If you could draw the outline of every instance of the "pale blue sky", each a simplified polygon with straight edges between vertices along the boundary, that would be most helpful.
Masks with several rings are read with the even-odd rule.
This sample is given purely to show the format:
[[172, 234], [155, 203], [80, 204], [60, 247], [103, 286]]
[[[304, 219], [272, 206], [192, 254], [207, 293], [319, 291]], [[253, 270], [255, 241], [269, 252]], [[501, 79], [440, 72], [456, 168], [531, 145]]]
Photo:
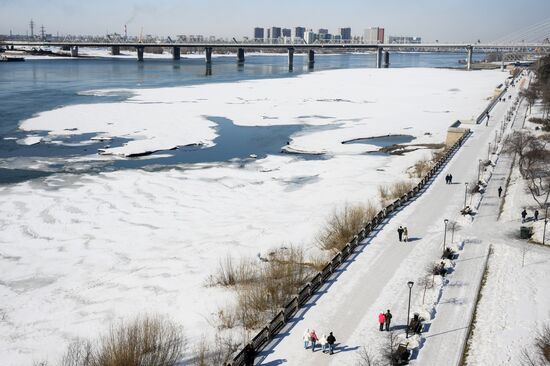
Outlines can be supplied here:
[[8, 34], [11, 29], [14, 33], [25, 34], [28, 30], [28, 23], [32, 16], [38, 27], [43, 24], [48, 33], [103, 34], [108, 31], [122, 33], [124, 24], [128, 23], [128, 34], [138, 35], [142, 27], [144, 34], [168, 35], [185, 34], [197, 34], [233, 37], [251, 36], [253, 26], [265, 27], [273, 25], [292, 28], [299, 25], [315, 29], [324, 27], [335, 33], [338, 27], [351, 26], [353, 35], [361, 35], [364, 28], [372, 26], [385, 26], [387, 35], [419, 35], [426, 41], [438, 39], [442, 41], [491, 41], [550, 18], [550, 0], [379, 0], [375, 1], [361, 0], [317, 0], [313, 1], [291, 0], [241, 0], [237, 1], [217, 0], [132, 0], [0, 0], [0, 34]]

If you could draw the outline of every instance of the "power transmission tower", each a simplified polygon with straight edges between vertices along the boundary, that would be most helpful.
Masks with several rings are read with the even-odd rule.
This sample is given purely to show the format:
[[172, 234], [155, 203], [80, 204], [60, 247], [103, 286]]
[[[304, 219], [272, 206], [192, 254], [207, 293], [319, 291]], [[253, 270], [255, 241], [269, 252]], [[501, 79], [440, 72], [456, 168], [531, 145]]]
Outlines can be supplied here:
[[31, 38], [34, 38], [34, 26], [35, 24], [32, 18], [30, 21], [30, 28]]
[[43, 40], [44, 42], [45, 38], [45, 28], [42, 24], [41, 27], [41, 40]]

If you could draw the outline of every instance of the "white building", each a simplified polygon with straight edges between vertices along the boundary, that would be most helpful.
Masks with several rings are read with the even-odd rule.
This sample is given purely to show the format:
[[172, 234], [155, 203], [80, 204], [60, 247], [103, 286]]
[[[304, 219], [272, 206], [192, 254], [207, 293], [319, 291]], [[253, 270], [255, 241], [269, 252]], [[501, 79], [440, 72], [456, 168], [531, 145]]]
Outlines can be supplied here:
[[304, 33], [304, 40], [306, 44], [312, 44], [315, 42], [316, 38], [316, 34], [311, 30], [310, 30]]
[[363, 42], [369, 44], [374, 44], [378, 43], [378, 38], [379, 28], [377, 27], [372, 27], [364, 30], [363, 38]]

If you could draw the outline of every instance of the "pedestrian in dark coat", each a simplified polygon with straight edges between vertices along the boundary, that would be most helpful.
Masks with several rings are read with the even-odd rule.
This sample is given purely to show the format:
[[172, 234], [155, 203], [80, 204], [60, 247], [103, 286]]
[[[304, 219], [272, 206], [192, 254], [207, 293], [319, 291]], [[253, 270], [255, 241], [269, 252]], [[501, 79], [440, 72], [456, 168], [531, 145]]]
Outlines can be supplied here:
[[498, 196], [500, 199], [502, 192], [502, 188], [503, 187], [499, 186], [498, 191]]
[[399, 241], [401, 242], [402, 240], [402, 238], [404, 230], [402, 226], [398, 226], [400, 227], [397, 229]]
[[539, 212], [540, 211], [536, 210], [534, 212], [534, 220], [536, 221], [538, 220]]
[[392, 317], [392, 315], [389, 308], [385, 314], [385, 327], [386, 331], [389, 331], [390, 329], [390, 325]]
[[452, 184], [452, 180], [453, 178], [452, 174], [449, 174], [449, 184]]
[[331, 331], [329, 335], [326, 339], [329, 347], [329, 353], [332, 355], [334, 352], [334, 347], [336, 339]]
[[527, 215], [527, 211], [524, 209], [521, 214], [522, 219], [522, 223], [524, 223]]
[[246, 366], [253, 366], [254, 364], [255, 357], [256, 353], [252, 345], [250, 343], [246, 345], [244, 351], [244, 361]]

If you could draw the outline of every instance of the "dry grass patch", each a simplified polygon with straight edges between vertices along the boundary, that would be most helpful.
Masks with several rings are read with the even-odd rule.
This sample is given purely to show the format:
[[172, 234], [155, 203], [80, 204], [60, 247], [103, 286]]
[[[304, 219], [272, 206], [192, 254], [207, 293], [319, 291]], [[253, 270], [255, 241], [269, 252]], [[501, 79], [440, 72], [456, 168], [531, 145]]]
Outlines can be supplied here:
[[389, 186], [386, 185], [378, 187], [381, 205], [384, 206], [398, 199], [413, 189], [415, 185], [413, 181], [399, 181], [394, 183]]
[[325, 227], [318, 235], [316, 239], [317, 246], [321, 249], [336, 252], [342, 250], [345, 246], [364, 226], [368, 222], [374, 218], [377, 212], [377, 207], [370, 203], [363, 205], [347, 205], [342, 209], [333, 213], [327, 221]]
[[183, 335], [182, 328], [167, 319], [155, 316], [145, 316], [128, 323], [121, 322], [119, 325], [111, 327], [110, 331], [96, 342], [84, 341], [79, 341], [70, 345], [61, 362], [61, 366], [174, 366], [182, 359], [186, 345], [186, 341]]

